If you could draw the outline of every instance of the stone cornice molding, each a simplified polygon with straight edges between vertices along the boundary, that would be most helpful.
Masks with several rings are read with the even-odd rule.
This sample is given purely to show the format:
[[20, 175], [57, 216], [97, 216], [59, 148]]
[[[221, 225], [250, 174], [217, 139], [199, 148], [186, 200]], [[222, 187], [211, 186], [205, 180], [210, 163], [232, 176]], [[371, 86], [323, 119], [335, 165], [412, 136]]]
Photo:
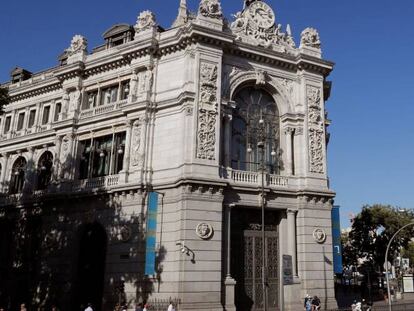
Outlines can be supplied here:
[[52, 92], [58, 90], [60, 90], [62, 87], [61, 83], [56, 81], [52, 84], [46, 85], [40, 85], [36, 88], [29, 90], [17, 93], [12, 93], [10, 97], [11, 101], [10, 103], [12, 104], [15, 102], [29, 98]]

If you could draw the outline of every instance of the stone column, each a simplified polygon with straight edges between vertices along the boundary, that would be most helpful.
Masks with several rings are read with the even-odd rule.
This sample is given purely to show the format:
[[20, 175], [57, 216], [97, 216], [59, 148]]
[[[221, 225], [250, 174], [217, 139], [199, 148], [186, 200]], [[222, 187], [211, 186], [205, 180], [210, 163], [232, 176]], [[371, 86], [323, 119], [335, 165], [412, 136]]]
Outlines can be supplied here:
[[30, 192], [34, 190], [36, 173], [35, 175], [35, 172], [36, 166], [34, 162], [34, 153], [35, 149], [32, 147], [28, 147], [29, 155], [27, 164], [26, 173], [27, 174], [25, 179], [24, 192]]
[[291, 176], [293, 173], [293, 168], [292, 149], [292, 136], [294, 132], [294, 128], [288, 127], [286, 129], [285, 127], [286, 146], [286, 174], [287, 176]]
[[292, 272], [294, 277], [298, 277], [297, 266], [297, 261], [296, 230], [296, 211], [291, 209], [287, 209], [288, 235], [288, 252], [292, 257]]
[[236, 281], [232, 278], [231, 273], [231, 209], [236, 206], [234, 204], [230, 204], [226, 209], [227, 219], [227, 261], [226, 276], [224, 284], [225, 284], [225, 311], [236, 311], [235, 302], [235, 289]]
[[224, 144], [225, 148], [224, 153], [225, 151], [224, 162], [224, 166], [227, 167], [231, 167], [231, 151], [232, 131], [232, 114], [228, 114], [224, 116], [225, 125], [224, 123]]
[[128, 178], [130, 162], [131, 139], [132, 133], [132, 127], [133, 123], [131, 120], [127, 120], [126, 123], [126, 131], [125, 146], [124, 151], [123, 168], [121, 172], [120, 173], [120, 180], [126, 183]]
[[53, 162], [54, 163], [53, 170], [53, 177], [52, 175], [53, 181], [57, 181], [59, 176], [60, 164], [60, 154], [61, 150], [62, 138], [61, 136], [57, 136], [55, 140], [55, 152]]
[[2, 192], [5, 192], [6, 188], [6, 182], [8, 167], [9, 165], [10, 153], [6, 153], [2, 155], [6, 158], [5, 159], [4, 164], [1, 171], [1, 175], [0, 177], [1, 183], [0, 188]]

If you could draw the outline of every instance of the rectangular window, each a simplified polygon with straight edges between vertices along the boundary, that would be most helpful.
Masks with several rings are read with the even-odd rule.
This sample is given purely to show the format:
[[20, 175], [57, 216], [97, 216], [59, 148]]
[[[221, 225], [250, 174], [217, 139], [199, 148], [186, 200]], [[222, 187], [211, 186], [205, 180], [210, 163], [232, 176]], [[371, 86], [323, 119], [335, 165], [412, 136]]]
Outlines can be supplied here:
[[125, 148], [125, 142], [126, 132], [118, 133], [117, 134], [94, 138], [93, 145], [90, 139], [88, 140], [79, 142], [81, 150], [81, 155], [79, 171], [79, 178], [81, 179], [92, 178], [111, 175], [112, 174], [117, 174], [122, 170]]
[[61, 103], [56, 103], [55, 110], [54, 118], [54, 122], [57, 122], [59, 119], [59, 114], [61, 113], [62, 105]]
[[88, 92], [86, 96], [86, 100], [83, 101], [82, 106], [82, 110], [85, 110], [93, 108], [96, 106], [97, 96], [98, 95], [97, 91], [92, 91], [94, 92]]
[[43, 112], [42, 125], [44, 125], [48, 123], [49, 122], [50, 106], [45, 106]]
[[29, 114], [28, 128], [32, 128], [33, 127], [35, 122], [36, 110], [31, 110]]
[[7, 116], [5, 122], [5, 124], [4, 133], [8, 133], [10, 131], [11, 121], [11, 116]]
[[130, 81], [129, 80], [127, 81], [122, 82], [121, 87], [121, 100], [123, 100], [127, 99], [130, 92], [130, 88], [129, 90], [130, 85]]
[[18, 116], [17, 131], [18, 131], [22, 130], [24, 125], [25, 113], [23, 112], [24, 113], [20, 113]]
[[116, 87], [110, 87], [102, 90], [101, 96], [100, 105], [103, 105], [113, 103], [117, 101], [118, 89], [117, 85]]

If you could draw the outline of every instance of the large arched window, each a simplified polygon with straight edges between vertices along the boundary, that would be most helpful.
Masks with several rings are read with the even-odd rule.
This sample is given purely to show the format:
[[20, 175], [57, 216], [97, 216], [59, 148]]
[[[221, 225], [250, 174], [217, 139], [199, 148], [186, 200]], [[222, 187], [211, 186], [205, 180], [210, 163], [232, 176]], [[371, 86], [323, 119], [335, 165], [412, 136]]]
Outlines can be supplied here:
[[234, 100], [236, 107], [233, 114], [232, 131], [231, 165], [233, 169], [251, 171], [256, 171], [260, 170], [260, 148], [257, 144], [264, 142], [264, 162], [266, 169], [269, 173], [278, 173], [279, 169], [278, 156], [279, 152], [280, 126], [278, 109], [274, 99], [271, 95], [264, 90], [251, 87], [247, 87], [242, 89], [235, 95]]
[[50, 151], [46, 151], [40, 158], [38, 163], [37, 182], [37, 190], [42, 190], [46, 189], [49, 184], [51, 180], [52, 174], [53, 160], [53, 156], [51, 152]]
[[13, 167], [12, 168], [10, 186], [10, 194], [14, 194], [22, 192], [25, 180], [26, 169], [27, 163], [26, 159], [24, 157], [20, 156], [14, 163]]

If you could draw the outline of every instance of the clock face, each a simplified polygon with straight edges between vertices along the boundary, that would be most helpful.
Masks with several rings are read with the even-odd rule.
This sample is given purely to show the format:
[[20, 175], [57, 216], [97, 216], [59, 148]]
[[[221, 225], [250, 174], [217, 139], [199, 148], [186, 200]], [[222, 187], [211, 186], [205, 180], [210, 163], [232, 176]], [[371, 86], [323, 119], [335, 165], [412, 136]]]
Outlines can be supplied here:
[[250, 15], [250, 19], [259, 27], [262, 28], [267, 29], [273, 26], [275, 22], [275, 15], [272, 9], [265, 3], [261, 1], [256, 1], [251, 4], [248, 8], [248, 14]]

